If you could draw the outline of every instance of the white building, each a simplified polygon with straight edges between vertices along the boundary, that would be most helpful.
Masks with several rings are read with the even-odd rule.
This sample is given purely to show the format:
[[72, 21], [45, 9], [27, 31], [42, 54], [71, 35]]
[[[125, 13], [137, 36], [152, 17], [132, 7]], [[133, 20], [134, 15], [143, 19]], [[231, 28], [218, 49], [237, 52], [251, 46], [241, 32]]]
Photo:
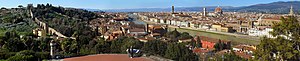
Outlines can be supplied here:
[[264, 36], [265, 36], [269, 38], [273, 38], [273, 37], [269, 32], [274, 30], [271, 28], [265, 28], [261, 30], [260, 30], [256, 28], [252, 28], [250, 29], [249, 29], [247, 33], [249, 34], [247, 35], [254, 36], [261, 36], [259, 37]]

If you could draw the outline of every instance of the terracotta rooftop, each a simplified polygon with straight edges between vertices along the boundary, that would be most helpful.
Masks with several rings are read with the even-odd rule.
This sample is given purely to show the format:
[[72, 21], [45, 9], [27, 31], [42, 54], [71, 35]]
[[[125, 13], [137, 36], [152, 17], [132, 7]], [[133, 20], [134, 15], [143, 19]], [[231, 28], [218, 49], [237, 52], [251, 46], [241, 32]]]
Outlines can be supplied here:
[[80, 57], [68, 58], [63, 59], [63, 61], [154, 61], [154, 60], [147, 58], [143, 57], [131, 58], [127, 56], [129, 55], [125, 54], [100, 54], [96, 55], [84, 56]]
[[253, 57], [251, 57], [252, 55], [251, 54], [247, 54], [242, 52], [235, 52], [235, 54], [243, 58], [249, 59]]
[[236, 45], [238, 46], [234, 46], [234, 48], [238, 48], [247, 50], [254, 51], [256, 50], [255, 47], [250, 46], [246, 45]]
[[194, 51], [192, 52], [197, 53], [206, 53], [210, 51], [212, 51], [212, 49], [206, 49], [196, 48], [192, 50]]

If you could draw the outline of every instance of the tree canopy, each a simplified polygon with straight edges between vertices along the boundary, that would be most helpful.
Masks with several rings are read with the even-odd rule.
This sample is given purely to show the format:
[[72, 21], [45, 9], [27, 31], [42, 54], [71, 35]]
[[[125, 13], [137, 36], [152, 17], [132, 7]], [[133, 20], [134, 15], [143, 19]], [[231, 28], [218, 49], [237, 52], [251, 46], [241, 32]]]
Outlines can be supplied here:
[[272, 35], [276, 37], [277, 38], [265, 38], [267, 37], [262, 38], [261, 43], [257, 46], [257, 50], [255, 52], [255, 59], [260, 60], [266, 61], [267, 60], [280, 60], [295, 61], [299, 61], [300, 59], [300, 38], [299, 40], [300, 34], [300, 26], [299, 21], [295, 18], [297, 17], [292, 16], [288, 16], [287, 18], [282, 17], [281, 20], [281, 22], [277, 23], [273, 23], [276, 25], [272, 26], [273, 30], [274, 31], [270, 32]]

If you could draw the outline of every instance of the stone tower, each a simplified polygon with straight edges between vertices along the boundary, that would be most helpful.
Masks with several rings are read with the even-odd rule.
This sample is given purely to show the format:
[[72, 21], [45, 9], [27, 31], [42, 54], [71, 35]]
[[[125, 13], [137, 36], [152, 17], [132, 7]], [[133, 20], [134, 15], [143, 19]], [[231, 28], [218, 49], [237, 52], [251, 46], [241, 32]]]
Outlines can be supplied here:
[[203, 16], [206, 17], [207, 13], [207, 11], [205, 7], [203, 9]]
[[289, 15], [294, 15], [293, 9], [293, 5], [292, 7], [291, 5]]
[[175, 8], [176, 7], [172, 6], [172, 13], [175, 13]]

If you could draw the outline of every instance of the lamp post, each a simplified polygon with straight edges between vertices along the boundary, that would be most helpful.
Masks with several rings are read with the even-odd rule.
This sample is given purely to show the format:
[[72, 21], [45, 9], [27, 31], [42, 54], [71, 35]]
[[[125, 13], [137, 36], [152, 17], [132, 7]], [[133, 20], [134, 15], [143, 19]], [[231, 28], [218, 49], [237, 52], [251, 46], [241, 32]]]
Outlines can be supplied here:
[[50, 45], [50, 54], [51, 58], [54, 58], [54, 48], [56, 44], [55, 43], [53, 40], [51, 40]]

